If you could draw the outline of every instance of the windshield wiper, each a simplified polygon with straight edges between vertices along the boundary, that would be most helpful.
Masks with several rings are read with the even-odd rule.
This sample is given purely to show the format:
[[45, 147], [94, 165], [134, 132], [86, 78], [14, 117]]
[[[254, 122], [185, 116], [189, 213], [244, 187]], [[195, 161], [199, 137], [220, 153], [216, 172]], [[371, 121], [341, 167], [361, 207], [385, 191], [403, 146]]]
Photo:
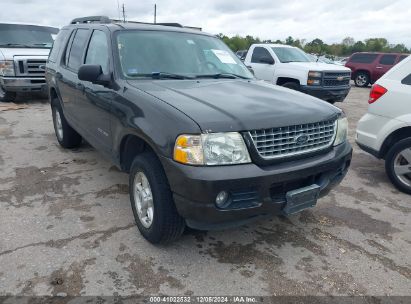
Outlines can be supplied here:
[[14, 43], [7, 43], [5, 44], [0, 44], [0, 47], [19, 47], [28, 48], [32, 47], [32, 46], [24, 44]]
[[235, 79], [237, 78], [246, 79], [250, 79], [250, 78], [240, 75], [232, 73], [218, 73], [214, 74], [209, 74], [197, 75], [196, 78], [216, 78], [214, 79], [223, 78]]
[[154, 79], [162, 79], [166, 78], [173, 79], [193, 79], [193, 77], [191, 77], [184, 75], [171, 73], [163, 72], [154, 72], [150, 73], [145, 73], [147, 74], [139, 73], [128, 73], [127, 75], [131, 77], [150, 77]]

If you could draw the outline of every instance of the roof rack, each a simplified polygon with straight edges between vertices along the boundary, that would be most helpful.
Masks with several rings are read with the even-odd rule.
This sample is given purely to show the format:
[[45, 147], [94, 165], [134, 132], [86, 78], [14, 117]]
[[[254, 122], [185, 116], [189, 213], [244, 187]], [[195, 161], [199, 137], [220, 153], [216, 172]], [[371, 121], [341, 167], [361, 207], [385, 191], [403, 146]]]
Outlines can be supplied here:
[[109, 17], [105, 16], [88, 16], [86, 17], [76, 18], [72, 20], [70, 24], [74, 24], [89, 23], [100, 23], [104, 24], [111, 23], [111, 19]]
[[[75, 24], [94, 23], [106, 24], [113, 23], [123, 23], [123, 20], [113, 19], [111, 19], [107, 16], [89, 16], [85, 17], [82, 17], [73, 19], [70, 23], [71, 24]], [[179, 27], [183, 28], [182, 24], [176, 23], [149, 23], [145, 22], [129, 21], [124, 22], [127, 23], [135, 23], [140, 24], [155, 25], [168, 26], [175, 27]]]

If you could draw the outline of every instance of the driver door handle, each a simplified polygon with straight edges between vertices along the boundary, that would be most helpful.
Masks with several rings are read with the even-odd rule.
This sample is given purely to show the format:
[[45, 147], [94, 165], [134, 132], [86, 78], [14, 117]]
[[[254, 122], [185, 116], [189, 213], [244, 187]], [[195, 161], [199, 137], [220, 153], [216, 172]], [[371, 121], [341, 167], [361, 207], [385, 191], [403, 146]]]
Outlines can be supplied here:
[[376, 69], [382, 69], [384, 67], [378, 66], [377, 65]]

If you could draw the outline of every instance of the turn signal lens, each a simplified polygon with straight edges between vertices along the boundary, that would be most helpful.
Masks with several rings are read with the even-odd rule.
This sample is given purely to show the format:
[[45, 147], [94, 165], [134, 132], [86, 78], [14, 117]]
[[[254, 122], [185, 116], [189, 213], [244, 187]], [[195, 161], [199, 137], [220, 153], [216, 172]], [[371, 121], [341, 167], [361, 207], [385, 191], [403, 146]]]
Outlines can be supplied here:
[[387, 89], [382, 86], [378, 85], [379, 84], [374, 84], [371, 89], [369, 98], [368, 103], [371, 104], [375, 102], [376, 101], [387, 92]]
[[204, 163], [203, 158], [203, 153], [201, 141], [201, 136], [197, 135], [181, 135], [177, 138], [174, 150], [174, 160], [184, 164], [189, 164], [200, 165]]

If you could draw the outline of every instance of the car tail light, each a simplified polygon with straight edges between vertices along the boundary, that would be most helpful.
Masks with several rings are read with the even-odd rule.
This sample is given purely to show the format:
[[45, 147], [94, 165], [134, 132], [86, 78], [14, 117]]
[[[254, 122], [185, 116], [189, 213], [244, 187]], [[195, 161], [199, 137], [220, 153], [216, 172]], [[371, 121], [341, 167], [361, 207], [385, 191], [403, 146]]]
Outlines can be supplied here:
[[369, 98], [368, 103], [371, 104], [375, 102], [376, 101], [387, 92], [387, 89], [382, 86], [378, 85], [379, 84], [374, 84], [371, 89]]

